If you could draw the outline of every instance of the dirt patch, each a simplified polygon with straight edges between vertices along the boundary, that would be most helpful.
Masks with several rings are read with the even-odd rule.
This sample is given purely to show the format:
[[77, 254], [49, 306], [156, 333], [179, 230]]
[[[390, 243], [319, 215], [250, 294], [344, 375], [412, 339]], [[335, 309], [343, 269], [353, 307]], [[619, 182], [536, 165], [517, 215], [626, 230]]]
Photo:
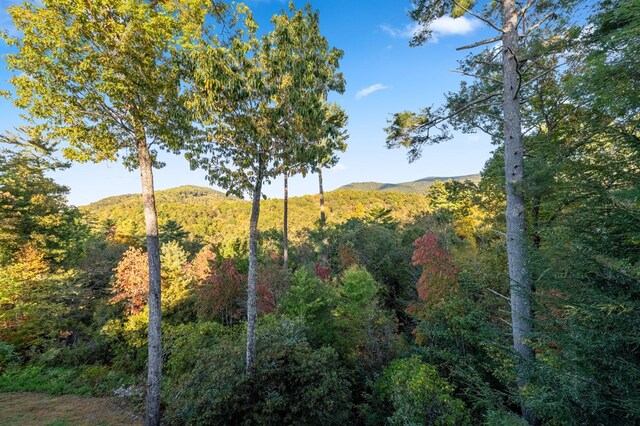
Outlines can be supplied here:
[[0, 425], [42, 426], [59, 426], [84, 425], [91, 426], [138, 425], [142, 423], [140, 416], [136, 415], [130, 403], [123, 398], [107, 397], [85, 397], [72, 395], [54, 396], [38, 393], [0, 393]]

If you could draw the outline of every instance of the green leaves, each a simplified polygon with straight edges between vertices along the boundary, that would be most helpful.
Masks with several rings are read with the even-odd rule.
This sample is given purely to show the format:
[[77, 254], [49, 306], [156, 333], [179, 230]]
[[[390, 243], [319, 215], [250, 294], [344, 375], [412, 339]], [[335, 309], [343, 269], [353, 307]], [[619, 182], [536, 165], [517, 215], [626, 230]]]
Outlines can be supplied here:
[[21, 36], [5, 38], [9, 44], [17, 48], [17, 53], [7, 55], [8, 68], [17, 74], [10, 79], [15, 88], [17, 106], [28, 110], [32, 119], [41, 121], [48, 138], [68, 142], [64, 152], [67, 157], [79, 161], [103, 161], [122, 156], [127, 166], [134, 169], [137, 149], [136, 140], [143, 138], [150, 144], [155, 143], [164, 149], [175, 150], [196, 134], [181, 88], [181, 70], [176, 59], [182, 51], [191, 48], [200, 37], [206, 13], [212, 5], [206, 0], [169, 0], [160, 4], [126, 0], [84, 2], [77, 0], [46, 0], [42, 5], [26, 4], [8, 9]]
[[43, 139], [39, 128], [20, 128], [21, 136], [8, 133], [0, 136], [3, 147], [0, 152], [0, 265], [13, 260], [14, 256], [27, 242], [44, 251], [46, 259], [58, 264], [76, 261], [87, 234], [85, 226], [81, 223], [79, 210], [67, 205], [66, 196], [69, 188], [58, 184], [46, 176], [48, 172], [69, 166], [53, 157], [55, 145]]
[[238, 196], [252, 192], [258, 180], [268, 181], [286, 170], [295, 171], [311, 168], [322, 162], [331, 162], [335, 149], [344, 149], [342, 128], [347, 118], [340, 108], [325, 101], [326, 94], [331, 90], [344, 91], [344, 79], [337, 69], [342, 52], [329, 46], [327, 41], [319, 32], [318, 14], [307, 8], [298, 10], [291, 6], [289, 11], [273, 17], [274, 30], [259, 39], [256, 34], [257, 26], [247, 9], [238, 9], [238, 16], [242, 16], [242, 26], [229, 44], [204, 46], [199, 55], [190, 57], [190, 105], [208, 134], [194, 142], [187, 154], [192, 166], [206, 169], [210, 181], [223, 187], [230, 193]]

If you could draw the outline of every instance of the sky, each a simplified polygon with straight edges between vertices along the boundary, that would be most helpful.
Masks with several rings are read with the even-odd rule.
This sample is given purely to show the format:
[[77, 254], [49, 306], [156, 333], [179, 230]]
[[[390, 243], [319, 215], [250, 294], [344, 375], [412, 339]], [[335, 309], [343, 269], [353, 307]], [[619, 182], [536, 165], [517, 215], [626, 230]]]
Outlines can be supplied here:
[[[406, 110], [417, 111], [424, 107], [441, 104], [444, 93], [457, 90], [462, 76], [452, 71], [466, 53], [456, 52], [455, 48], [487, 37], [491, 32], [485, 25], [472, 18], [443, 18], [432, 25], [434, 39], [422, 47], [408, 47], [414, 27], [407, 14], [411, 0], [315, 0], [310, 3], [320, 14], [320, 29], [331, 45], [344, 51], [344, 58], [339, 65], [348, 85], [343, 95], [333, 95], [329, 98], [343, 107], [348, 115], [348, 149], [340, 155], [339, 165], [323, 173], [324, 188], [329, 191], [349, 183], [373, 181], [391, 183], [411, 181], [430, 176], [454, 176], [479, 173], [494, 148], [485, 134], [456, 134], [453, 140], [424, 148], [422, 158], [412, 163], [407, 162], [406, 149], [386, 149], [384, 128], [392, 114]], [[129, 172], [118, 163], [82, 164], [74, 163], [71, 168], [53, 173], [52, 177], [59, 183], [70, 187], [69, 202], [75, 205], [84, 205], [108, 196], [140, 192], [140, 179], [137, 171]], [[167, 166], [154, 172], [156, 190], [184, 185], [209, 186], [202, 171], [191, 171], [184, 157], [164, 153], [159, 157]], [[288, 6], [284, 0], [246, 0], [261, 28], [268, 31], [271, 27], [270, 17]], [[22, 125], [21, 112], [10, 101], [0, 98], [0, 133]], [[318, 180], [316, 174], [290, 179], [290, 196], [318, 193]], [[11, 50], [0, 40], [0, 90], [12, 90], [4, 56]], [[0, 0], [0, 28], [12, 32], [11, 22], [6, 9], [20, 0]], [[276, 180], [262, 190], [270, 198], [282, 198], [282, 180]], [[305, 1], [295, 1], [296, 7], [304, 7]]]

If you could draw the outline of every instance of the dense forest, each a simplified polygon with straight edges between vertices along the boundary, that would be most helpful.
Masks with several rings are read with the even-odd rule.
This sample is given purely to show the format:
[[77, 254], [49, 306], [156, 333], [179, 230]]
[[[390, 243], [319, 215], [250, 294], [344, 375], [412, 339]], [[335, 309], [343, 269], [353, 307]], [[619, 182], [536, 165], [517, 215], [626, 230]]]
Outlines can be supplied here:
[[[438, 107], [394, 113], [386, 126], [388, 148], [406, 148], [411, 162], [431, 143], [447, 143], [452, 131], [489, 133], [496, 147], [479, 177], [398, 184], [354, 184], [324, 194], [321, 171], [333, 166], [346, 146], [346, 112], [327, 95], [345, 91], [339, 64], [343, 54], [322, 37], [318, 11], [293, 6], [273, 18], [271, 32], [260, 31], [247, 6], [210, 0], [112, 1], [45, 0], [8, 8], [20, 35], [2, 35], [16, 51], [6, 57], [15, 90], [8, 94], [30, 122], [0, 136], [0, 391], [119, 396], [135, 401], [147, 424], [454, 425], [640, 425], [640, 7], [638, 0], [488, 2], [415, 0], [404, 5], [420, 28], [411, 43], [417, 47], [430, 39], [429, 24], [442, 17], [471, 15], [496, 31], [496, 36], [464, 47], [472, 52], [459, 63], [466, 78]], [[71, 166], [67, 161], [97, 161], [116, 160], [141, 173], [142, 194], [115, 196], [78, 208], [67, 203], [68, 188], [56, 182], [50, 172]], [[154, 192], [153, 169], [160, 166], [156, 150], [179, 153], [227, 193], [195, 185]], [[262, 185], [279, 176], [317, 174], [320, 194], [288, 198], [263, 200]]]

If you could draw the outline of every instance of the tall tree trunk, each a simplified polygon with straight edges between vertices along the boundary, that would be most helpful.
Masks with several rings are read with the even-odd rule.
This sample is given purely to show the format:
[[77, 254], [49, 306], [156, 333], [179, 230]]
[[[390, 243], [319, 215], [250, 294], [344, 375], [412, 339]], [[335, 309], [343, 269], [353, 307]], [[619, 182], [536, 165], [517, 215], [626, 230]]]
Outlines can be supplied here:
[[160, 407], [162, 368], [161, 313], [161, 271], [157, 213], [155, 202], [152, 161], [145, 137], [139, 137], [137, 142], [138, 158], [141, 178], [143, 206], [145, 219], [146, 235], [149, 269], [149, 291], [148, 295], [149, 313], [148, 338], [148, 367], [146, 405], [145, 425], [150, 426], [160, 425]]
[[[515, 0], [503, 0], [502, 16], [504, 33], [502, 37], [503, 59], [503, 98], [506, 198], [507, 257], [509, 276], [513, 343], [516, 355], [517, 385], [521, 390], [528, 382], [528, 368], [535, 358], [532, 349], [525, 343], [531, 336], [531, 283], [527, 272], [525, 237], [525, 204], [522, 192], [524, 173], [524, 149], [522, 140], [519, 91], [521, 83], [518, 60], [518, 32], [517, 25], [519, 15], [516, 10]], [[530, 423], [536, 422], [533, 416], [522, 403], [522, 416]]]
[[283, 267], [286, 272], [288, 269], [288, 207], [288, 182], [289, 172], [285, 170], [284, 177], [284, 197], [283, 230]]
[[254, 370], [254, 365], [256, 353], [256, 331], [257, 309], [257, 297], [256, 293], [257, 279], [258, 255], [258, 221], [260, 212], [260, 208], [262, 181], [262, 171], [260, 170], [257, 175], [252, 200], [252, 209], [250, 219], [249, 248], [249, 262], [248, 279], [247, 302], [247, 337], [246, 360], [246, 371], [247, 375], [252, 375]]
[[328, 242], [325, 235], [326, 216], [325, 211], [325, 203], [323, 186], [322, 167], [318, 165], [317, 172], [318, 170], [319, 183], [320, 205], [320, 227], [322, 242], [322, 260], [323, 266], [327, 267], [329, 266], [328, 255]]

